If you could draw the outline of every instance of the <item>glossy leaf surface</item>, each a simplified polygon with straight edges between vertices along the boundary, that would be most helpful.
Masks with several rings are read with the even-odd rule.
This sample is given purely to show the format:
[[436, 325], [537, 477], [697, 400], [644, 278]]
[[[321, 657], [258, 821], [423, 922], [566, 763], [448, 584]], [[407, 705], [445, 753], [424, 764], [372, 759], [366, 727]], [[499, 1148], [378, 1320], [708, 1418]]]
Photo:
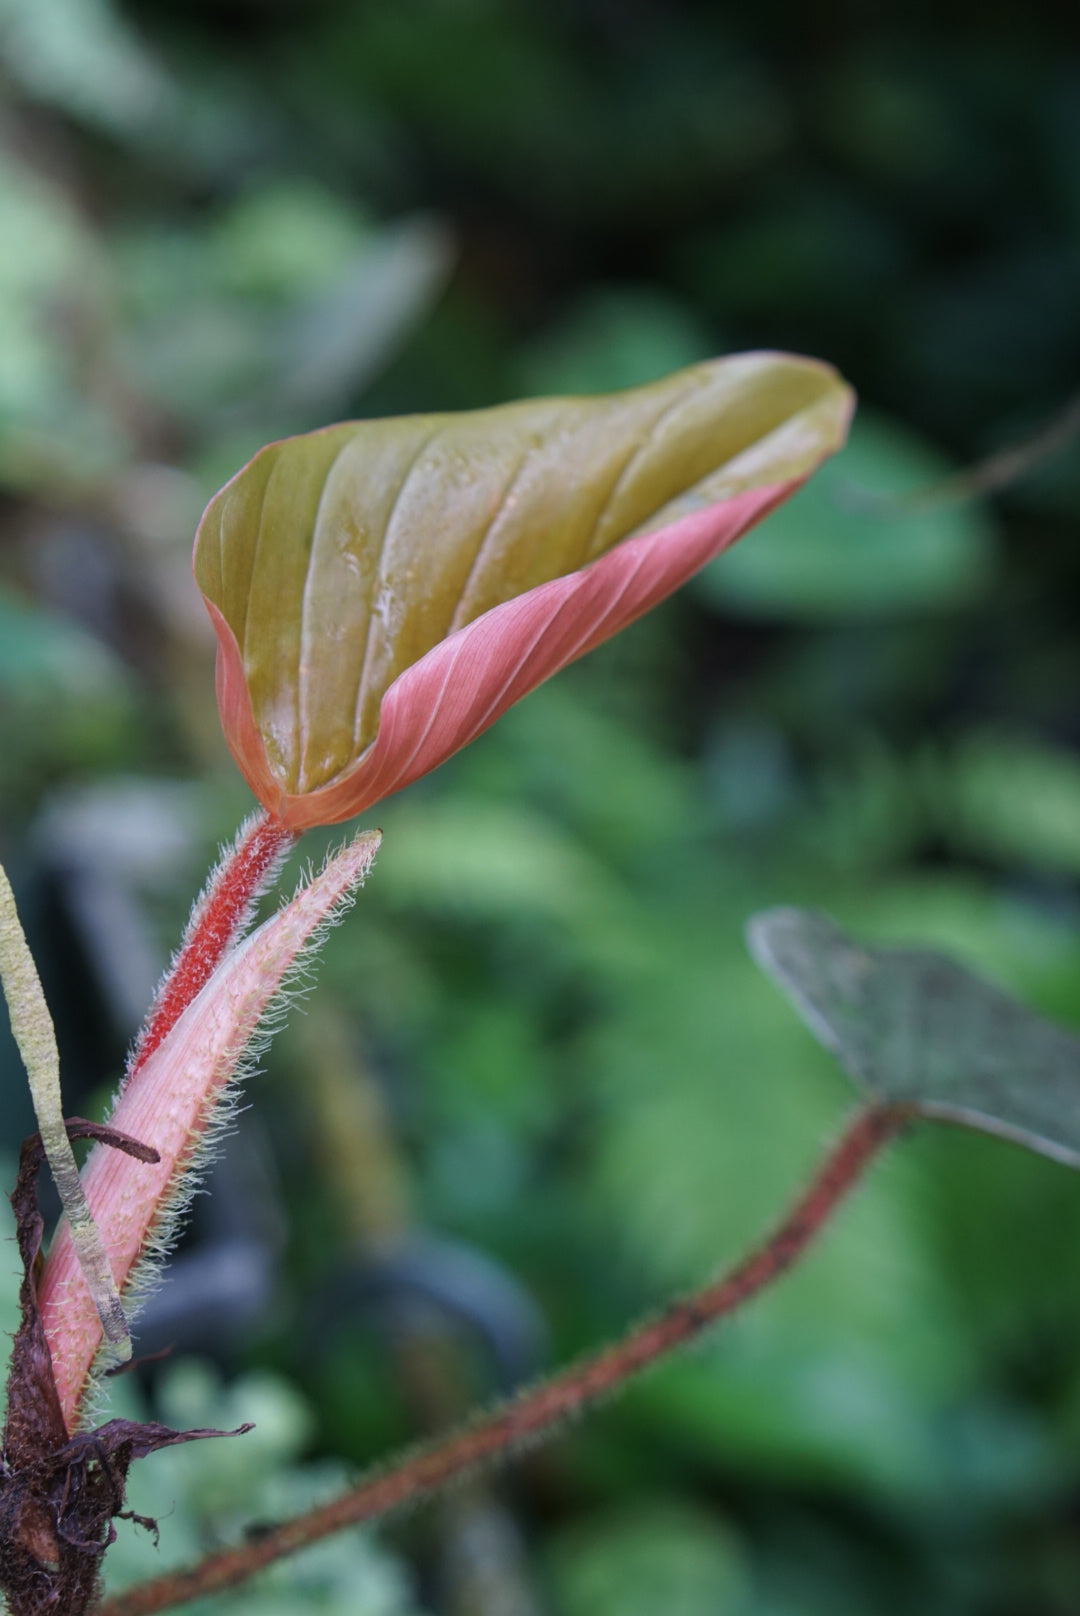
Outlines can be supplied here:
[[1080, 1038], [1047, 1020], [946, 957], [930, 951], [861, 944], [848, 936], [824, 914], [782, 907], [755, 916], [747, 932], [754, 959], [785, 992], [815, 1036], [874, 1099], [911, 1105], [924, 1115], [958, 1122], [1011, 1139], [1072, 1166], [1080, 1167]]
[[229, 745], [257, 796], [293, 828], [346, 818], [426, 772], [489, 725], [512, 701], [660, 601], [794, 489], [843, 441], [851, 408], [851, 393], [829, 367], [781, 355], [755, 354], [701, 364], [647, 386], [602, 397], [535, 400], [484, 411], [348, 423], [274, 445], [262, 450], [209, 504], [195, 544], [195, 573], [219, 635], [218, 699]]

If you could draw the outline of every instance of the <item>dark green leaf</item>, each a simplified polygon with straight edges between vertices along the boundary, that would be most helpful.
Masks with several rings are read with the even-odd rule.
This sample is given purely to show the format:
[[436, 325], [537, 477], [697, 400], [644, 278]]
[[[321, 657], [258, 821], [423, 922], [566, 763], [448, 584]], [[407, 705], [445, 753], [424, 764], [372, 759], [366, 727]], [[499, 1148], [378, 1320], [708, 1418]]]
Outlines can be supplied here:
[[748, 929], [749, 946], [758, 963], [786, 993], [819, 1041], [834, 1053], [846, 1071], [876, 1100], [913, 1105], [923, 1115], [955, 1121], [1011, 1139], [1072, 1166], [1080, 1166], [1080, 1040], [942, 955], [930, 951], [865, 945], [850, 938], [824, 914], [780, 907], [755, 916]]

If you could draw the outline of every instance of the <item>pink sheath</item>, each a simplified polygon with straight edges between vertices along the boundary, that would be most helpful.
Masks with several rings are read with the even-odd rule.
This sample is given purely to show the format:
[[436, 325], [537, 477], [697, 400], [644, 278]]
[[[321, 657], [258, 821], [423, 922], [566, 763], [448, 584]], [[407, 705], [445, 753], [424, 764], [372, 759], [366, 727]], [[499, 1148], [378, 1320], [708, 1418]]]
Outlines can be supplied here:
[[360, 813], [429, 772], [484, 731], [513, 704], [539, 684], [650, 610], [800, 487], [805, 477], [744, 492], [659, 530], [625, 540], [588, 566], [539, 586], [492, 609], [444, 639], [396, 679], [382, 699], [378, 735], [361, 757], [337, 779], [304, 795], [289, 795], [270, 767], [254, 716], [237, 639], [217, 607], [205, 601], [218, 637], [217, 694], [224, 731], [235, 760], [260, 802], [291, 831], [338, 822]]
[[[162, 1214], [183, 1190], [186, 1168], [204, 1133], [218, 1094], [233, 1075], [245, 1049], [288, 970], [316, 932], [371, 868], [379, 836], [364, 832], [284, 908], [227, 956], [160, 1045], [129, 1081], [111, 1117], [111, 1124], [160, 1151], [158, 1164], [144, 1164], [103, 1146], [95, 1146], [82, 1175], [90, 1208], [101, 1229], [114, 1274], [121, 1293]], [[88, 1374], [102, 1340], [101, 1324], [76, 1259], [67, 1225], [62, 1223], [46, 1261], [38, 1294], [65, 1422], [73, 1430]]]

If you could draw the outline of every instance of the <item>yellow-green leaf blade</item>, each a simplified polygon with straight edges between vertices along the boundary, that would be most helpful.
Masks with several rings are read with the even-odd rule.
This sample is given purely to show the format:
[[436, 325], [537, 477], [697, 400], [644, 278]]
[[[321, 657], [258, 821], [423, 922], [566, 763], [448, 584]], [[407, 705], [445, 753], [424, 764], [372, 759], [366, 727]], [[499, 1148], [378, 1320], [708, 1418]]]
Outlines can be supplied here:
[[[539, 400], [468, 413], [349, 423], [267, 447], [212, 501], [200, 526], [195, 555], [196, 581], [234, 639], [254, 724], [274, 783], [287, 796], [310, 794], [343, 776], [376, 738], [383, 696], [398, 677], [446, 638], [490, 610], [557, 578], [574, 574], [632, 535], [665, 529], [681, 518], [756, 488], [797, 483], [843, 440], [851, 404], [849, 391], [829, 367], [780, 355], [758, 354], [701, 364], [648, 386], [598, 398]], [[227, 733], [236, 710], [222, 701]]]

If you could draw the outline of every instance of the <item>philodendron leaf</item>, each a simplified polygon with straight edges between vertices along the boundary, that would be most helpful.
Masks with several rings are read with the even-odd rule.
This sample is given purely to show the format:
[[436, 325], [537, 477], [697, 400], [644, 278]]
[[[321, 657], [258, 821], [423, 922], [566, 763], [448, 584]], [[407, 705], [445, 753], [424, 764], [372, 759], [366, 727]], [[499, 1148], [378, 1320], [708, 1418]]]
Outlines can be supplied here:
[[239, 765], [260, 800], [293, 829], [347, 818], [423, 774], [473, 738], [530, 689], [656, 604], [801, 484], [843, 442], [852, 405], [851, 392], [830, 367], [788, 355], [754, 354], [700, 364], [644, 387], [601, 397], [536, 400], [470, 413], [353, 422], [271, 445], [259, 453], [210, 503], [196, 538], [194, 569], [218, 635], [218, 697], [226, 736]]
[[1071, 1166], [1080, 1167], [1080, 1037], [1050, 1022], [948, 958], [932, 951], [862, 944], [849, 937], [824, 914], [792, 908], [776, 908], [753, 917], [748, 928], [748, 942], [755, 960], [788, 996], [817, 1039], [835, 1055], [848, 1074], [877, 1101], [910, 1105], [922, 1115], [953, 1121], [1009, 1138]]

